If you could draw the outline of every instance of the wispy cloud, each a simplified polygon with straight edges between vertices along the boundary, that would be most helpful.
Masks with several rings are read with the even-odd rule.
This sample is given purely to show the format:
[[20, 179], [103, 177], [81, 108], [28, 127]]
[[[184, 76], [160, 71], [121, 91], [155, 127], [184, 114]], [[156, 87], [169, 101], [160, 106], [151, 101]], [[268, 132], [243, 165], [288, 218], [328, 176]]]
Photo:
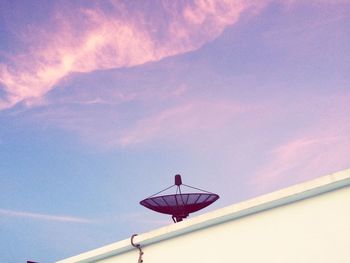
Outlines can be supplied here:
[[0, 209], [0, 215], [10, 217], [30, 218], [32, 219], [50, 221], [60, 222], [75, 223], [92, 223], [92, 221], [88, 219], [76, 217], [59, 215], [52, 215], [36, 213], [29, 212], [23, 211], [16, 211], [10, 210]]
[[221, 100], [203, 101], [198, 100], [180, 104], [172, 108], [166, 109], [152, 116], [147, 117], [138, 121], [135, 125], [123, 133], [118, 140], [118, 144], [124, 146], [141, 143], [159, 138], [172, 138], [180, 136], [191, 136], [199, 132], [202, 134], [206, 132], [220, 129], [232, 121], [235, 116], [247, 109], [245, 106], [237, 104], [233, 102]]
[[[5, 63], [0, 64], [0, 80], [6, 95], [0, 102], [0, 109], [9, 108], [21, 101], [29, 102], [42, 96], [52, 89], [62, 79], [73, 72], [88, 72], [96, 70], [134, 66], [197, 49], [220, 34], [225, 27], [236, 22], [243, 11], [253, 7], [261, 8], [261, 1], [211, 1], [195, 0], [191, 2], [165, 2], [157, 6], [152, 12], [147, 11], [153, 9], [144, 8], [141, 3], [139, 9], [132, 8], [118, 1], [110, 1], [115, 7], [107, 13], [99, 4], [90, 9], [76, 8], [72, 11], [73, 15], [62, 12], [63, 8], [57, 9], [55, 19], [48, 25], [32, 29], [32, 34], [23, 34], [24, 41], [28, 42], [29, 46], [26, 52], [10, 56]], [[162, 13], [163, 15], [154, 16], [153, 12]], [[34, 40], [32, 35], [37, 36]]]
[[266, 164], [256, 170], [256, 174], [252, 178], [252, 183], [258, 187], [270, 186], [281, 182], [285, 182], [286, 178], [294, 182], [309, 179], [313, 177], [343, 169], [349, 167], [350, 163], [348, 156], [350, 155], [350, 139], [348, 135], [350, 131], [350, 127], [339, 127], [340, 133], [331, 131], [323, 132], [310, 134], [294, 138], [278, 146], [270, 151], [266, 157]]
[[[251, 178], [251, 182], [254, 187], [261, 188], [270, 187], [288, 181], [295, 183], [318, 176], [347, 168], [350, 166], [350, 124], [349, 119], [350, 109], [349, 105], [350, 95], [347, 91], [343, 93], [325, 97], [319, 97], [313, 101], [309, 100], [304, 100], [298, 103], [294, 102], [293, 107], [298, 108], [308, 120], [306, 127], [299, 127], [297, 132], [288, 131], [288, 137], [284, 138], [282, 142], [269, 148], [271, 149], [262, 154], [265, 162], [262, 166], [257, 167]], [[315, 114], [311, 118], [307, 118], [305, 108], [313, 109], [311, 112]]]

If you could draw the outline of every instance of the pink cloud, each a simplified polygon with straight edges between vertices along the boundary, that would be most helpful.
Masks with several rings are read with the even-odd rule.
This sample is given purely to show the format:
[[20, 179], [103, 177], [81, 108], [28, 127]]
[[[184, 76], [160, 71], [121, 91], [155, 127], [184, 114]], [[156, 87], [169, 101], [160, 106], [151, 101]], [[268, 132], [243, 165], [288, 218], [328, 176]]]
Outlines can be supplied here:
[[[252, 178], [252, 183], [258, 187], [263, 187], [283, 182], [287, 176], [294, 182], [308, 179], [347, 168], [350, 166], [350, 162], [349, 158], [350, 154], [350, 121], [349, 123], [350, 110], [349, 103], [350, 99], [349, 94], [340, 94], [321, 99], [314, 105], [309, 104], [309, 107], [318, 107], [319, 118], [314, 120], [314, 123], [310, 123], [310, 126], [303, 129], [297, 135], [272, 149], [267, 155], [266, 164], [258, 168]], [[308, 100], [304, 103], [311, 103]]]
[[123, 133], [118, 140], [118, 144], [124, 146], [141, 143], [159, 138], [172, 138], [180, 136], [192, 136], [199, 132], [203, 134], [219, 129], [232, 122], [235, 116], [245, 110], [245, 107], [228, 101], [194, 101], [178, 105], [160, 112], [154, 115], [140, 120], [132, 127]]
[[27, 212], [23, 211], [16, 211], [10, 210], [0, 209], [0, 215], [13, 217], [30, 218], [39, 220], [54, 221], [58, 222], [79, 223], [91, 223], [92, 221], [87, 219], [69, 216], [63, 216], [43, 214]]
[[334, 131], [320, 132], [299, 137], [285, 142], [269, 152], [268, 158], [266, 164], [258, 169], [252, 179], [252, 183], [260, 188], [265, 186], [282, 183], [286, 177], [292, 178], [294, 182], [305, 180], [318, 176], [348, 168], [350, 164], [349, 158], [350, 154], [350, 137], [347, 135], [350, 134], [350, 127], [339, 127], [339, 131]]
[[[50, 25], [32, 29], [31, 34], [23, 34], [23, 38], [28, 43], [29, 47], [27, 52], [10, 57], [7, 63], [0, 64], [0, 82], [4, 87], [6, 98], [0, 101], [0, 109], [9, 108], [19, 102], [40, 98], [53, 88], [59, 81], [73, 72], [88, 72], [103, 69], [129, 67], [152, 61], [157, 61], [163, 58], [197, 49], [220, 34], [225, 27], [236, 22], [242, 12], [249, 8], [262, 6], [260, 0], [258, 5], [253, 1], [210, 1], [196, 0], [191, 3], [163, 3], [161, 11], [169, 19], [165, 21], [154, 17], [154, 14], [148, 14], [143, 10], [129, 10], [119, 2], [111, 1], [116, 7], [115, 15], [108, 15], [99, 8], [93, 9], [75, 10], [74, 15], [70, 16], [57, 9], [57, 14], [54, 21]], [[156, 35], [161, 33], [162, 37]]]
[[[316, 4], [330, 4], [334, 5], [334, 4], [338, 5], [342, 4], [346, 4], [350, 3], [346, 0], [310, 0], [309, 3]], [[282, 0], [281, 2], [288, 7], [291, 7], [291, 5], [296, 4], [301, 4], [306, 3], [302, 0]]]

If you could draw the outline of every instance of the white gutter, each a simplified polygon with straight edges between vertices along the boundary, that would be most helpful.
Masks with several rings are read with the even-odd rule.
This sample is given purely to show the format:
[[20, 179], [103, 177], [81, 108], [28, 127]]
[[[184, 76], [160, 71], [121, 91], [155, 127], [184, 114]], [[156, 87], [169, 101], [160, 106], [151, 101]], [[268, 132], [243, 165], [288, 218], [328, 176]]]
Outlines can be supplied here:
[[[174, 224], [167, 226], [145, 233], [138, 235], [133, 241], [144, 246], [185, 234], [232, 220], [273, 208], [308, 198], [337, 189], [350, 186], [350, 168], [333, 174], [328, 175], [303, 183], [299, 184], [277, 191], [236, 204], [211, 212]], [[130, 243], [130, 239], [126, 239], [91, 251], [56, 262], [59, 263], [81, 263], [92, 262], [120, 254], [135, 249]]]

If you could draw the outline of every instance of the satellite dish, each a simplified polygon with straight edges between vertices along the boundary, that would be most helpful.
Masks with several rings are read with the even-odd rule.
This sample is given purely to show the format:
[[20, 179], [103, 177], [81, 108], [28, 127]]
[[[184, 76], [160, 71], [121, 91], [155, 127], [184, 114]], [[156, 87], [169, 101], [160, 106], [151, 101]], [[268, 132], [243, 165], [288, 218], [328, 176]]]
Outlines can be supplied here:
[[[175, 184], [145, 199], [140, 202], [140, 204], [152, 210], [160, 213], [167, 214], [171, 215], [174, 222], [179, 222], [186, 218], [189, 214], [200, 210], [208, 206], [214, 202], [219, 199], [219, 195], [197, 188], [183, 184], [181, 177], [179, 174], [175, 176]], [[181, 188], [182, 185], [192, 189], [202, 191], [198, 193], [182, 193]], [[158, 195], [161, 193], [173, 187], [176, 187], [176, 193], [168, 195]]]

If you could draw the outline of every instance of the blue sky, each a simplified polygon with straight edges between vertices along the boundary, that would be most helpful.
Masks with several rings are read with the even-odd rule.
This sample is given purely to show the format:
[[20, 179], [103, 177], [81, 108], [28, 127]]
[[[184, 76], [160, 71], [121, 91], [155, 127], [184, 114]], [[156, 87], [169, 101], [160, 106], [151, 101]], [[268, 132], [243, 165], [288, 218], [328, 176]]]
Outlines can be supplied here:
[[350, 27], [350, 4], [346, 1], [313, 0], [309, 1], [215, 1], [137, 2], [108, 0], [103, 2], [87, 1], [0, 1], [0, 186], [0, 261], [5, 263], [30, 261], [51, 262], [159, 227], [173, 223], [169, 217], [151, 212], [137, 204], [140, 200], [172, 184], [174, 174], [181, 173], [184, 182], [219, 194], [221, 198], [203, 212], [212, 210], [290, 185], [350, 167]]

